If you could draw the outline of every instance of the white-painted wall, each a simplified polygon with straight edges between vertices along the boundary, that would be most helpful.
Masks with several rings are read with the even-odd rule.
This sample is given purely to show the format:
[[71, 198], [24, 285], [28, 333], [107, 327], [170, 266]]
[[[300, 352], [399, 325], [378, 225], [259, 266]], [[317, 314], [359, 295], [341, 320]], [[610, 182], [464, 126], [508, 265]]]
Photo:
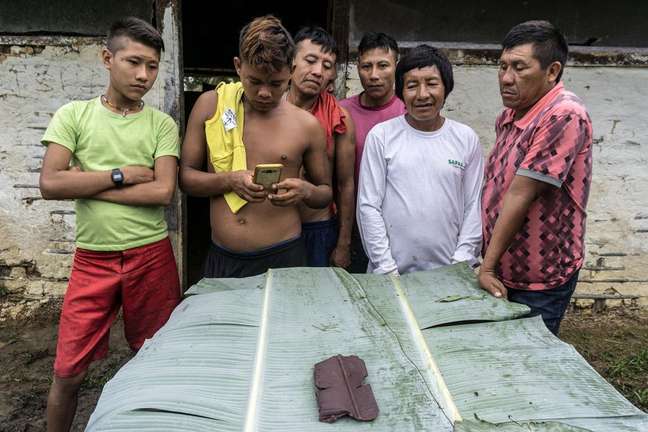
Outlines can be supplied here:
[[[66, 289], [74, 237], [74, 215], [72, 202], [43, 201], [38, 190], [38, 172], [45, 149], [39, 141], [54, 111], [69, 100], [93, 98], [104, 91], [108, 77], [100, 62], [101, 43], [97, 40], [67, 37], [64, 44], [39, 47], [33, 44], [0, 45], [0, 111], [0, 296], [9, 292], [14, 298], [41, 299], [62, 295]], [[574, 67], [567, 67], [564, 78], [567, 87], [583, 98], [590, 112], [594, 126], [594, 174], [590, 200], [587, 237], [587, 262], [581, 273], [579, 291], [602, 292], [611, 288], [621, 293], [643, 295], [642, 304], [648, 304], [648, 105], [648, 69], [615, 67]], [[497, 87], [496, 67], [491, 66], [455, 66], [455, 88], [446, 105], [445, 115], [470, 125], [477, 131], [487, 152], [491, 148], [494, 138], [493, 123], [501, 108]], [[145, 99], [149, 104], [168, 111], [181, 88], [178, 79], [177, 33], [170, 16], [165, 15], [165, 33], [167, 49], [161, 71], [155, 86]], [[356, 94], [361, 89], [354, 63], [348, 68], [347, 95]], [[181, 241], [174, 231], [173, 237], [179, 245]]]
[[[65, 294], [74, 246], [75, 218], [73, 201], [46, 201], [41, 198], [38, 186], [39, 172], [45, 150], [40, 140], [53, 114], [59, 107], [72, 100], [90, 99], [101, 95], [107, 87], [108, 75], [101, 62], [102, 41], [95, 38], [75, 38], [67, 37], [43, 39], [26, 37], [21, 39], [12, 38], [13, 44], [0, 42], [0, 298], [8, 294], [13, 299], [42, 300]], [[163, 54], [160, 72], [154, 86], [144, 99], [150, 105], [167, 112], [177, 110], [177, 95], [183, 91], [179, 80], [179, 62], [177, 29], [169, 8], [165, 11], [163, 36], [167, 50]], [[176, 206], [167, 213], [171, 236], [176, 248], [178, 244]], [[0, 319], [5, 315], [0, 310]]]

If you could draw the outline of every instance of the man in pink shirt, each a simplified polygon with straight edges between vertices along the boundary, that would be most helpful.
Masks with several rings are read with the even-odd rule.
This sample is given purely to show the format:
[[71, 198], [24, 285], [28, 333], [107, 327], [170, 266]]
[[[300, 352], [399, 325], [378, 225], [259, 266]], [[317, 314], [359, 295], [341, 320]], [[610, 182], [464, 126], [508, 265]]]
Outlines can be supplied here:
[[529, 21], [513, 27], [504, 39], [499, 72], [500, 92], [505, 109], [496, 120], [496, 143], [487, 162], [482, 199], [482, 214], [484, 234], [484, 257], [479, 276], [480, 286], [495, 296], [528, 305], [532, 314], [541, 315], [549, 330], [556, 334], [575, 287], [584, 258], [584, 242], [586, 211], [592, 172], [592, 130], [590, 118], [581, 100], [574, 94], [566, 90], [560, 80], [568, 54], [568, 47], [564, 37], [553, 25], [545, 21]]
[[[358, 47], [358, 72], [363, 91], [359, 94], [340, 101], [340, 105], [348, 111], [355, 125], [356, 150], [355, 167], [355, 183], [357, 187], [365, 139], [369, 131], [377, 124], [404, 114], [406, 111], [403, 102], [395, 95], [394, 86], [396, 65], [398, 58], [398, 45], [392, 37], [384, 33], [369, 32], [364, 35]], [[354, 225], [351, 248], [351, 264], [349, 271], [355, 273], [366, 272], [368, 261], [359, 236], [357, 225]]]

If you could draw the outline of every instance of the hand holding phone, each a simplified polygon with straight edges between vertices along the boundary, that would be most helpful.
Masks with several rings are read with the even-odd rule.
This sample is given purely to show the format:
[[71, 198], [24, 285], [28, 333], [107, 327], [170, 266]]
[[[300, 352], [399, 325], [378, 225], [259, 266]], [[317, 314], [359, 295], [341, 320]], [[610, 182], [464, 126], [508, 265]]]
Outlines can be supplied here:
[[308, 199], [311, 195], [314, 186], [305, 180], [298, 178], [288, 178], [276, 184], [274, 190], [268, 196], [268, 198], [273, 205], [284, 207], [296, 205]]
[[253, 182], [262, 186], [263, 186], [266, 191], [272, 191], [272, 185], [280, 182], [281, 176], [282, 164], [258, 164], [255, 168]]
[[268, 193], [263, 187], [253, 182], [253, 172], [248, 170], [238, 170], [230, 173], [230, 181], [231, 191], [243, 199], [249, 202], [258, 203], [265, 201], [267, 197]]

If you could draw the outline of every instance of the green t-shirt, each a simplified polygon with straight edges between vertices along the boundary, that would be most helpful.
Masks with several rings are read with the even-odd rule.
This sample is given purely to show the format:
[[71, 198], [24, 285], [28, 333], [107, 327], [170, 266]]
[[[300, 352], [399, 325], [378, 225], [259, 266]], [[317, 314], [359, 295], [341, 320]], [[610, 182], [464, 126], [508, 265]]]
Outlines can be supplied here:
[[[146, 105], [141, 112], [123, 116], [105, 108], [98, 97], [88, 101], [75, 101], [62, 106], [54, 115], [41, 141], [45, 145], [56, 143], [68, 148], [73, 154], [73, 164], [78, 166], [84, 171], [104, 171], [129, 165], [141, 165], [153, 169], [155, 160], [162, 156], [179, 156], [179, 139], [177, 126], [170, 116]], [[98, 251], [120, 251], [149, 244], [167, 237], [167, 227], [162, 206], [135, 206], [118, 204], [92, 199], [76, 199], [76, 243], [78, 247]]]

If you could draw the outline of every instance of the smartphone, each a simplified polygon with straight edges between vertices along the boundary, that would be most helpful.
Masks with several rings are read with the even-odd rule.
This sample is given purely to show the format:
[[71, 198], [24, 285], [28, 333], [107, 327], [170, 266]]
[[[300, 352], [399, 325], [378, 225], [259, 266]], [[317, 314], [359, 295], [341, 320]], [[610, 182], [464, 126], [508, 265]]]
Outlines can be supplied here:
[[282, 164], [258, 164], [255, 168], [253, 182], [260, 185], [264, 186], [266, 190], [270, 191], [273, 184], [279, 183], [281, 176]]

